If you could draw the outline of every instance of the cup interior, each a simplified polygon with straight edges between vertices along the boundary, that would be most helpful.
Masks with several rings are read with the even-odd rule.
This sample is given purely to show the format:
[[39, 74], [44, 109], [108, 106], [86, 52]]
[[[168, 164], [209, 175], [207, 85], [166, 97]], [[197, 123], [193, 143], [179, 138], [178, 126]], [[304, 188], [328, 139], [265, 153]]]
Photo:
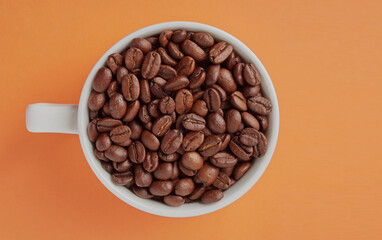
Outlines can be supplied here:
[[[100, 58], [91, 71], [84, 85], [81, 95], [78, 113], [78, 126], [81, 145], [88, 163], [100, 181], [115, 195], [123, 201], [136, 208], [146, 212], [162, 216], [173, 217], [187, 217], [205, 214], [218, 210], [230, 204], [235, 201], [243, 195], [256, 183], [267, 167], [273, 154], [277, 140], [279, 128], [279, 113], [277, 97], [271, 80], [263, 65], [252, 51], [240, 41], [231, 35], [219, 29], [208, 25], [192, 22], [166, 22], [143, 28], [128, 35], [113, 46]], [[255, 160], [254, 163], [244, 176], [239, 180], [230, 188], [224, 191], [224, 198], [218, 202], [210, 204], [202, 204], [197, 202], [185, 204], [179, 207], [171, 207], [159, 202], [153, 200], [140, 198], [128, 189], [122, 186], [118, 186], [112, 183], [110, 176], [101, 166], [100, 161], [93, 155], [93, 147], [87, 135], [87, 126], [89, 122], [87, 103], [92, 87], [92, 81], [98, 69], [105, 65], [107, 57], [113, 53], [119, 53], [126, 49], [132, 39], [139, 37], [146, 37], [159, 34], [161, 31], [169, 29], [174, 30], [182, 28], [191, 31], [205, 31], [210, 33], [218, 40], [223, 40], [229, 43], [234, 47], [234, 51], [246, 62], [252, 62], [258, 69], [262, 78], [261, 87], [264, 96], [271, 100], [273, 107], [272, 111], [268, 117], [268, 127], [266, 134], [268, 141], [268, 150], [264, 156]]]

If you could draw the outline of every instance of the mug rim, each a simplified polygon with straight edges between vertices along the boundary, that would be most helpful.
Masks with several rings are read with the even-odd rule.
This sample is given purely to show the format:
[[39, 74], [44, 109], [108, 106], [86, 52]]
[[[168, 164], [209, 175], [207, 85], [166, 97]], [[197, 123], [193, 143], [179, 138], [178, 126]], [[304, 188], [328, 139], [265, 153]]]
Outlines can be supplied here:
[[[142, 211], [161, 216], [174, 217], [188, 217], [201, 215], [216, 211], [225, 207], [234, 202], [250, 190], [259, 179], [267, 167], [271, 159], [275, 149], [277, 141], [279, 129], [279, 110], [276, 92], [272, 82], [264, 66], [253, 52], [243, 43], [239, 39], [224, 31], [209, 25], [195, 22], [179, 21], [172, 21], [151, 25], [137, 30], [129, 34], [120, 40], [107, 50], [95, 64], [89, 74], [84, 84], [81, 94], [78, 110], [78, 127], [81, 146], [87, 161], [93, 172], [105, 187], [116, 196], [126, 203]], [[269, 140], [267, 153], [261, 158], [257, 159], [251, 168], [260, 161], [257, 167], [254, 171], [253, 175], [247, 176], [249, 171], [231, 188], [225, 191], [231, 193], [228, 198], [225, 197], [221, 200], [215, 203], [209, 204], [193, 203], [185, 204], [179, 207], [170, 207], [164, 204], [148, 199], [142, 199], [138, 197], [127, 188], [113, 184], [110, 179], [110, 174], [105, 171], [101, 166], [99, 160], [94, 157], [92, 144], [87, 135], [87, 126], [89, 122], [87, 103], [91, 90], [91, 85], [94, 77], [99, 68], [105, 65], [107, 57], [112, 53], [120, 52], [127, 47], [129, 42], [134, 38], [151, 36], [160, 32], [166, 29], [179, 29], [181, 28], [193, 31], [205, 31], [211, 33], [217, 39], [223, 39], [233, 45], [236, 52], [242, 52], [237, 55], [246, 61], [254, 63], [258, 69], [262, 77], [262, 89], [273, 104], [271, 121], [268, 123], [269, 128], [267, 133]], [[236, 185], [240, 182], [240, 186]]]

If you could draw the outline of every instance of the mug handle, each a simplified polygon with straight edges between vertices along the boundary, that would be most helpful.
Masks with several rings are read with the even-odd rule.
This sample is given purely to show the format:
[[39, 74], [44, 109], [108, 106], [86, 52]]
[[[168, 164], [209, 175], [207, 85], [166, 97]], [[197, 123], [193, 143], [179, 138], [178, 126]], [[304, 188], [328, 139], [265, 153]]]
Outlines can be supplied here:
[[78, 105], [66, 104], [59, 104], [39, 103], [28, 105], [26, 112], [26, 124], [27, 130], [31, 132], [52, 133], [59, 133], [78, 134], [77, 121]]

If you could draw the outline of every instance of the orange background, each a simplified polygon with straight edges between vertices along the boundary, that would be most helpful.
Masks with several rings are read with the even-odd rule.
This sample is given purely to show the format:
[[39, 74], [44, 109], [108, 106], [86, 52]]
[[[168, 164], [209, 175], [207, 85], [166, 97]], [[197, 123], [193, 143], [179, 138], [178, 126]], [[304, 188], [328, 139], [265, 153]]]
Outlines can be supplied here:
[[[382, 234], [382, 150], [381, 146], [382, 134], [382, 81], [381, 77], [382, 51], [382, 18], [380, 1], [310, 1], [296, 0], [274, 1], [165, 1], [8, 1], [0, 0], [0, 102], [1, 106], [0, 129], [0, 239], [369, 239], [380, 239]], [[98, 180], [86, 162], [76, 135], [44, 134], [27, 133], [25, 126], [25, 110], [28, 104], [37, 102], [78, 103], [82, 86], [89, 72], [100, 56], [117, 41], [133, 31], [148, 25], [170, 20], [188, 20], [210, 24], [233, 34], [253, 50], [265, 65], [274, 83], [279, 98], [281, 121], [279, 140], [273, 159], [259, 182], [242, 198], [226, 208], [204, 216], [182, 219], [165, 218], [144, 213], [124, 203], [111, 194]]]

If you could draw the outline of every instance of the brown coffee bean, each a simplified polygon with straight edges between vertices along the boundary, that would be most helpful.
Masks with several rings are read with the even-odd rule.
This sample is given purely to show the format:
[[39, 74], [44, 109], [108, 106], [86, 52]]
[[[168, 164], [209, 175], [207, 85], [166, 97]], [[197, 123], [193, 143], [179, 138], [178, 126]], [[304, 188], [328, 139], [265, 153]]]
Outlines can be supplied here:
[[196, 170], [192, 170], [185, 168], [181, 163], [177, 164], [179, 165], [179, 168], [182, 173], [187, 176], [191, 177], [196, 175], [197, 171]]
[[207, 157], [211, 156], [215, 154], [220, 150], [220, 146], [222, 142], [221, 138], [219, 136], [215, 135], [211, 135], [206, 137], [206, 133], [204, 141], [200, 147], [199, 146], [198, 152], [203, 156]]
[[205, 188], [203, 187], [198, 187], [194, 189], [194, 191], [187, 197], [191, 200], [196, 200], [200, 198], [205, 191]]
[[125, 147], [128, 147], [132, 142], [132, 140], [130, 139], [126, 140], [125, 142], [117, 143], [117, 145]]
[[181, 161], [181, 165], [190, 170], [199, 170], [203, 165], [203, 160], [199, 153], [195, 152], [187, 152], [182, 156]]
[[109, 101], [105, 103], [102, 109], [101, 114], [102, 117], [109, 117], [111, 116], [110, 112]]
[[212, 47], [214, 44], [214, 39], [210, 33], [206, 32], [199, 32], [192, 35], [192, 40], [201, 47]]
[[168, 51], [168, 52], [172, 58], [179, 60], [184, 57], [184, 55], [180, 50], [178, 45], [172, 42], [169, 42], [167, 47]]
[[162, 32], [161, 33], [158, 38], [160, 46], [165, 47], [166, 47], [171, 39], [172, 35], [173, 35], [173, 31], [169, 30], [166, 30]]
[[144, 79], [143, 78], [140, 82], [140, 98], [143, 103], [148, 104], [151, 100], [151, 95], [150, 86], [148, 81]]
[[130, 170], [133, 165], [127, 158], [125, 161], [121, 162], [112, 162], [113, 166], [114, 169], [118, 172], [125, 172], [129, 170]]
[[141, 106], [139, 100], [135, 100], [135, 101], [130, 102], [127, 107], [126, 114], [123, 119], [124, 122], [131, 122], [137, 115], [139, 111]]
[[171, 193], [174, 187], [172, 182], [168, 180], [159, 180], [152, 182], [152, 183], [149, 188], [150, 193], [156, 196], [165, 196]]
[[97, 111], [101, 109], [104, 105], [106, 101], [106, 97], [104, 93], [98, 93], [94, 91], [92, 91], [89, 97], [88, 102], [88, 108], [93, 111]]
[[112, 129], [110, 133], [110, 137], [113, 142], [119, 144], [119, 143], [123, 143], [129, 140], [131, 136], [131, 128], [125, 125], [121, 125]]
[[212, 85], [216, 83], [217, 82], [220, 71], [220, 65], [211, 65], [207, 68], [206, 77], [206, 84], [208, 85]]
[[227, 147], [231, 139], [231, 135], [229, 134], [223, 134], [219, 136], [222, 141], [222, 143], [221, 143], [219, 151], [224, 151]]
[[202, 117], [204, 117], [208, 114], [208, 110], [206, 102], [203, 100], [197, 100], [193, 105], [191, 109], [191, 112], [196, 114]]
[[242, 112], [241, 115], [242, 118], [244, 123], [248, 126], [256, 129], [257, 130], [261, 129], [260, 128], [260, 125], [257, 119], [251, 114], [247, 112]]
[[152, 133], [146, 130], [144, 130], [141, 135], [141, 140], [142, 142], [145, 146], [147, 148], [150, 150], [155, 151], [159, 149], [160, 143], [157, 137]]
[[190, 194], [194, 191], [195, 187], [195, 185], [192, 179], [190, 178], [181, 178], [175, 185], [175, 194], [181, 196], [186, 196]]
[[188, 87], [192, 89], [195, 88], [199, 88], [204, 82], [206, 77], [206, 73], [204, 69], [201, 67], [197, 67], [191, 74], [189, 77], [190, 82]]
[[233, 167], [221, 168], [220, 171], [225, 173], [226, 175], [230, 176], [233, 172], [235, 168], [235, 166], [231, 166]]
[[184, 56], [179, 62], [176, 67], [176, 71], [178, 75], [188, 76], [189, 75], [195, 70], [195, 61], [192, 57], [188, 56]]
[[258, 85], [261, 83], [261, 77], [259, 72], [255, 66], [251, 63], [246, 63], [243, 69], [243, 75], [244, 79], [248, 84], [253, 86]]
[[272, 110], [272, 103], [267, 99], [263, 97], [252, 97], [247, 100], [247, 102], [248, 108], [255, 113], [261, 115], [268, 115]]
[[110, 162], [101, 161], [101, 165], [103, 169], [105, 169], [108, 173], [112, 174], [114, 171], [114, 169], [112, 163]]
[[177, 63], [168, 53], [165, 49], [161, 47], [162, 48], [158, 48], [157, 51], [159, 54], [160, 55], [162, 64], [168, 65], [174, 67]]
[[132, 187], [133, 192], [139, 197], [141, 198], [148, 199], [152, 198], [153, 196], [148, 190], [148, 188], [142, 188], [135, 185], [135, 186]]
[[116, 78], [118, 83], [121, 84], [123, 77], [127, 75], [128, 73], [129, 75], [129, 71], [124, 67], [122, 66], [118, 68], [116, 72]]
[[171, 154], [176, 152], [181, 145], [183, 140], [183, 136], [181, 132], [178, 130], [175, 129], [168, 131], [161, 141], [161, 150], [166, 154]]
[[[243, 63], [239, 63], [235, 65], [232, 70], [232, 74], [235, 80], [238, 85], [243, 86], [244, 84], [243, 69], [245, 64]], [[246, 85], [246, 87], [244, 89], [248, 87]]]
[[89, 124], [87, 130], [88, 135], [89, 139], [91, 142], [95, 142], [96, 139], [98, 135], [97, 127], [97, 123], [99, 119], [97, 118], [95, 119], [93, 119]]
[[144, 56], [142, 51], [138, 48], [131, 48], [126, 52], [125, 61], [125, 65], [128, 70], [132, 71], [138, 69], [140, 69], [141, 65], [142, 65]]
[[148, 111], [147, 105], [142, 105], [139, 110], [138, 115], [139, 118], [142, 123], [145, 124], [149, 123], [151, 120], [151, 118]]
[[112, 53], [114, 54], [109, 55], [106, 62], [108, 66], [113, 73], [116, 73], [116, 71], [123, 63], [123, 57], [122, 55], [117, 53]]
[[127, 104], [122, 95], [123, 94], [117, 93], [116, 93], [110, 98], [109, 105], [110, 113], [113, 118], [117, 119], [121, 119], [125, 115], [127, 108]]
[[185, 151], [194, 151], [198, 148], [200, 147], [204, 140], [204, 135], [202, 131], [197, 131], [199, 132], [189, 132], [183, 139], [182, 146]]
[[159, 71], [161, 63], [161, 59], [160, 55], [156, 52], [154, 51], [148, 52], [144, 59], [142, 66], [141, 73], [142, 77], [146, 79], [151, 79], [155, 77]]
[[240, 111], [247, 111], [248, 108], [247, 107], [246, 99], [242, 93], [238, 91], [236, 91], [231, 94], [230, 99], [232, 106], [239, 110]]
[[219, 189], [225, 190], [229, 188], [231, 185], [231, 181], [229, 177], [225, 173], [221, 172], [219, 172], [219, 174], [213, 183], [213, 186]]
[[101, 133], [96, 140], [95, 144], [98, 151], [102, 151], [101, 152], [106, 150], [111, 146], [111, 142], [110, 138], [107, 133]]
[[133, 74], [127, 74], [122, 80], [122, 91], [123, 95], [127, 101], [132, 101], [137, 100], [140, 94], [140, 86], [138, 78]]
[[134, 120], [130, 122], [129, 123], [128, 125], [131, 130], [131, 134], [130, 138], [134, 140], [136, 140], [140, 139], [141, 134], [143, 130], [142, 124], [135, 120]]
[[242, 91], [243, 95], [247, 98], [249, 98], [257, 96], [260, 92], [261, 88], [260, 89], [260, 85], [255, 85], [257, 86], [245, 86]]
[[[232, 71], [234, 66], [239, 63], [241, 63], [241, 58], [238, 56], [236, 56], [235, 52], [232, 51], [231, 53], [225, 61], [226, 68], [230, 70], [231, 71]], [[237, 83], [240, 85], [243, 85], [241, 84]]]
[[158, 154], [159, 156], [159, 157], [162, 161], [169, 162], [173, 162], [178, 160], [180, 156], [179, 154], [175, 152], [170, 154], [165, 154], [161, 151], [160, 150]]
[[116, 145], [111, 145], [105, 152], [105, 156], [110, 160], [116, 162], [122, 162], [126, 160], [127, 158], [127, 150], [124, 148], [120, 146]]
[[143, 163], [142, 164], [145, 171], [149, 172], [153, 172], [158, 168], [159, 164], [159, 158], [157, 152], [153, 151], [149, 151], [146, 153], [146, 157]]
[[198, 62], [202, 61], [206, 58], [206, 54], [203, 50], [203, 49], [199, 47], [196, 43], [190, 40], [186, 40], [182, 42], [181, 45], [182, 52], [186, 55], [190, 56]]
[[265, 135], [261, 132], [258, 132], [258, 143], [255, 147], [254, 145], [254, 150], [252, 156], [256, 158], [264, 156], [267, 150], [267, 139]]
[[230, 133], [236, 133], [238, 130], [239, 132], [240, 124], [242, 121], [242, 116], [238, 110], [234, 109], [230, 109], [226, 112], [225, 116], [225, 120], [227, 124], [227, 132]]
[[268, 120], [267, 116], [259, 115], [257, 115], [255, 116], [257, 120], [258, 120], [262, 131], [265, 132], [268, 126]]
[[134, 172], [135, 184], [140, 187], [149, 187], [151, 184], [153, 180], [152, 174], [148, 172], [146, 172], [143, 168], [141, 164], [140, 164], [135, 167]]
[[235, 166], [238, 161], [236, 157], [227, 152], [220, 152], [210, 157], [210, 162], [215, 166], [221, 168], [225, 168]]
[[130, 187], [134, 185], [134, 179], [133, 175], [131, 171], [127, 171], [125, 172], [116, 172], [111, 175], [111, 179], [114, 184], [122, 186]]
[[90, 120], [93, 120], [98, 117], [99, 113], [99, 111], [95, 111], [89, 110], [89, 116]]
[[180, 174], [180, 171], [178, 166], [178, 162], [174, 162], [173, 165], [173, 169], [171, 179], [174, 180], [178, 178]]
[[248, 170], [252, 164], [249, 162], [245, 162], [240, 164], [234, 169], [233, 174], [234, 179], [237, 180], [241, 178]]
[[160, 99], [155, 99], [149, 103], [147, 107], [147, 111], [149, 112], [150, 116], [154, 117], [152, 118], [157, 118], [161, 116], [161, 112], [159, 110], [159, 105]]
[[207, 125], [210, 130], [214, 133], [217, 134], [221, 134], [225, 132], [226, 130], [226, 123], [223, 117], [223, 116], [218, 113], [214, 112], [216, 113], [210, 113], [207, 117]]
[[170, 116], [168, 115], [164, 115], [156, 119], [152, 126], [152, 130], [153, 134], [159, 137], [161, 137], [165, 135], [168, 131], [170, 128], [172, 124], [172, 120]]
[[136, 48], [140, 49], [143, 53], [144, 54], [145, 54], [152, 50], [152, 46], [150, 42], [147, 40], [143, 38], [135, 38], [131, 41], [130, 46], [130, 48]]
[[162, 163], [160, 163], [157, 169], [153, 172], [155, 178], [159, 180], [167, 180], [171, 178], [173, 173], [173, 167], [172, 163], [166, 162]]
[[185, 40], [186, 40], [187, 35], [187, 31], [183, 29], [181, 29], [174, 31], [174, 32], [172, 36], [172, 41], [175, 43], [180, 43], [184, 41]]
[[175, 69], [168, 65], [160, 65], [159, 71], [158, 72], [158, 76], [159, 76], [167, 80], [168, 80], [175, 77], [177, 75], [177, 71]]
[[159, 106], [158, 104], [159, 109], [162, 114], [170, 114], [174, 112], [175, 110], [175, 103], [174, 99], [168, 96], [166, 96], [159, 101]]
[[110, 131], [115, 127], [123, 124], [122, 123], [120, 120], [118, 120], [110, 118], [103, 118], [97, 121], [97, 131], [100, 132], [108, 132]]
[[152, 49], [156, 49], [158, 46], [159, 41], [158, 37], [154, 36], [150, 37], [146, 37], [145, 39], [151, 43], [152, 47]]
[[230, 102], [231, 101], [225, 100], [227, 101], [223, 101], [221, 105], [221, 109], [223, 110], [227, 110], [232, 108], [232, 106]]
[[219, 64], [225, 61], [231, 53], [233, 50], [233, 49], [232, 45], [228, 44], [227, 42], [221, 41], [213, 46], [210, 50], [209, 55], [209, 59], [211, 63], [215, 64]]
[[146, 150], [142, 142], [138, 141], [134, 141], [128, 148], [128, 154], [130, 161], [132, 161], [134, 163], [143, 163], [146, 158]]
[[204, 186], [210, 186], [215, 180], [219, 173], [219, 169], [218, 168], [211, 165], [210, 163], [206, 162], [205, 162], [203, 166], [197, 173], [197, 177], [201, 182], [203, 185]]
[[224, 112], [220, 107], [216, 113], [223, 117], [224, 117]]
[[100, 68], [96, 74], [92, 83], [92, 86], [95, 91], [100, 93], [105, 92], [109, 85], [112, 79], [112, 72], [109, 68], [103, 67], [101, 68]]
[[113, 95], [118, 92], [119, 92], [119, 87], [117, 81], [112, 81], [109, 86], [106, 92], [107, 92], [108, 97], [111, 98], [112, 96]]
[[177, 207], [183, 205], [185, 203], [185, 199], [183, 197], [174, 195], [168, 195], [163, 198], [164, 203], [168, 205], [173, 207]]
[[190, 113], [188, 114], [187, 114], [183, 117], [182, 124], [185, 129], [192, 131], [198, 131], [202, 130], [205, 126], [206, 125], [206, 121], [200, 116], [194, 113]]
[[232, 138], [230, 143], [229, 146], [232, 153], [240, 159], [244, 161], [246, 161], [250, 160], [251, 157], [253, 152], [253, 147], [247, 146], [241, 143], [238, 136], [236, 136]]
[[176, 113], [181, 114], [183, 114], [188, 113], [191, 109], [193, 105], [193, 96], [191, 92], [189, 90], [185, 89], [181, 89], [176, 93], [175, 100], [175, 109]]
[[167, 96], [168, 93], [164, 90], [164, 88], [167, 83], [167, 81], [160, 77], [156, 77], [151, 81], [150, 86], [151, 92], [154, 96], [158, 98], [162, 98], [166, 96]]
[[168, 81], [167, 82], [164, 88], [165, 91], [176, 91], [187, 87], [189, 83], [189, 81], [187, 77], [179, 75], [177, 75], [177, 76], [173, 78]]
[[220, 86], [229, 94], [237, 90], [237, 86], [230, 71], [229, 70], [224, 68], [220, 68], [219, 75], [217, 80], [217, 84]]
[[212, 88], [215, 89], [219, 94], [220, 98], [222, 102], [227, 100], [227, 94], [224, 90], [224, 89], [219, 86], [220, 85], [214, 84], [213, 83]]
[[207, 105], [209, 112], [216, 112], [221, 106], [221, 100], [218, 91], [213, 88], [208, 88], [204, 93], [203, 98]]

